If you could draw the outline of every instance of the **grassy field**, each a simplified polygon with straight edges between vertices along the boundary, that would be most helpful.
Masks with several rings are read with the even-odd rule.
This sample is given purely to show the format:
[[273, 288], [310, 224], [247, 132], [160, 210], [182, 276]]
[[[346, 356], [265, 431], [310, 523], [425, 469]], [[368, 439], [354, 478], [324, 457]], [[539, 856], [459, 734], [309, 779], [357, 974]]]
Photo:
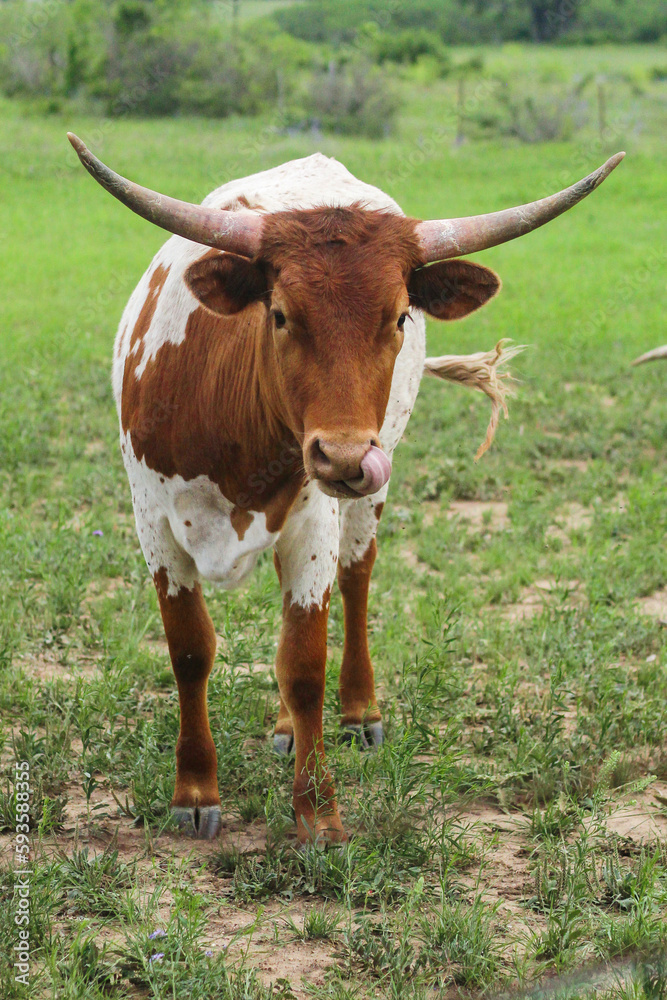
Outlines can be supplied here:
[[[14, 761], [29, 761], [32, 787], [32, 994], [53, 998], [140, 997], [435, 997], [500, 991], [593, 964], [651, 954], [667, 943], [667, 561], [665, 557], [667, 397], [665, 367], [628, 367], [635, 356], [665, 341], [665, 91], [653, 92], [648, 128], [637, 128], [631, 97], [610, 115], [608, 138], [586, 128], [567, 143], [453, 142], [452, 82], [413, 92], [395, 139], [382, 142], [282, 136], [265, 121], [116, 121], [23, 117], [8, 103], [0, 107], [0, 543], [0, 705], [3, 778], [0, 797], [0, 951], [9, 955], [16, 940], [13, 894]], [[220, 644], [209, 697], [226, 821], [218, 843], [192, 843], [170, 830], [166, 812], [173, 787], [177, 700], [153, 588], [137, 543], [109, 385], [112, 338], [123, 304], [164, 236], [105, 196], [79, 168], [63, 134], [71, 127], [117, 170], [168, 193], [195, 201], [224, 180], [321, 149], [394, 196], [411, 215], [436, 217], [484, 212], [544, 195], [580, 177], [624, 145], [628, 159], [589, 200], [542, 231], [479, 256], [504, 278], [503, 294], [465, 323], [428, 327], [430, 354], [488, 349], [502, 336], [530, 346], [516, 363], [517, 395], [492, 451], [476, 466], [472, 459], [489, 417], [483, 397], [426, 381], [395, 463], [372, 586], [370, 631], [388, 742], [375, 757], [337, 745], [337, 676], [342, 646], [341, 600], [332, 601], [325, 726], [344, 821], [353, 838], [343, 852], [295, 854], [290, 808], [291, 765], [273, 756], [268, 740], [278, 707], [273, 663], [281, 604], [270, 557], [264, 558], [247, 588], [231, 594], [207, 593]], [[655, 959], [601, 979], [599, 996], [664, 998], [667, 976]], [[0, 962], [0, 996], [28, 996]], [[577, 54], [547, 54], [570, 73]], [[642, 71], [661, 57], [647, 49]], [[569, 995], [583, 995], [576, 976]]]

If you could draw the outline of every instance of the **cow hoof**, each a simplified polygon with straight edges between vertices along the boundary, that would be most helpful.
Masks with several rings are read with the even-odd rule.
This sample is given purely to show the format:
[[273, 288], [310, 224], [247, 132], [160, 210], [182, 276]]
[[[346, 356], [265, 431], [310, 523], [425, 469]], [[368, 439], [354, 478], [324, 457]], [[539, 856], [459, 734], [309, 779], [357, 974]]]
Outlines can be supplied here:
[[384, 741], [383, 724], [381, 720], [376, 722], [370, 723], [366, 726], [366, 734], [368, 743], [371, 748], [376, 749], [383, 745]]
[[355, 724], [347, 724], [342, 731], [341, 737], [344, 745], [353, 746], [357, 746], [361, 749], [368, 749], [368, 742], [362, 726]]
[[342, 734], [343, 743], [350, 745], [356, 745], [363, 750], [374, 750], [383, 744], [384, 741], [382, 721], [368, 723], [364, 725], [352, 724], [347, 724], [344, 728]]
[[330, 826], [326, 819], [321, 819], [317, 824], [315, 830], [301, 817], [302, 823], [298, 834], [299, 838], [296, 850], [302, 853], [306, 853], [311, 849], [319, 852], [344, 849], [348, 842], [348, 837], [337, 815]]
[[222, 817], [220, 805], [199, 807], [172, 807], [171, 815], [177, 827], [189, 836], [199, 839], [213, 839], [219, 834], [222, 823]]
[[283, 756], [288, 756], [293, 750], [294, 745], [293, 734], [276, 733], [273, 737], [273, 748], [276, 754]]

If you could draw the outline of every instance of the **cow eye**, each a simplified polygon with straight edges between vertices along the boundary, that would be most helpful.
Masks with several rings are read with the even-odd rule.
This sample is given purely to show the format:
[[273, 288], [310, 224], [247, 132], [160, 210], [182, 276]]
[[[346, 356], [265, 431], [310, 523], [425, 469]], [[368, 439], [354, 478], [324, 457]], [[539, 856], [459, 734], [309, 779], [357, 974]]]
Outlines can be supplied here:
[[404, 325], [407, 318], [407, 313], [402, 313], [399, 317], [397, 323], [398, 329], [401, 330], [404, 328]]
[[283, 328], [286, 324], [286, 318], [283, 312], [279, 310], [274, 310], [273, 313], [275, 323], [277, 328]]

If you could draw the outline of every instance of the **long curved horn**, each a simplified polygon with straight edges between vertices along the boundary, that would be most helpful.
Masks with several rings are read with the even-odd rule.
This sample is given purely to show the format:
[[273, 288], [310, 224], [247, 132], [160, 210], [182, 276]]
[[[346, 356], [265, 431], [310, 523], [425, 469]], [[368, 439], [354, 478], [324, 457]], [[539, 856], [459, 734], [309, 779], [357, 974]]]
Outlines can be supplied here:
[[251, 258], [259, 251], [262, 229], [262, 217], [256, 213], [248, 211], [228, 211], [213, 209], [167, 197], [130, 181], [114, 172], [93, 155], [77, 136], [68, 132], [68, 139], [76, 151], [84, 167], [101, 186], [135, 213], [162, 228], [193, 241]]
[[625, 152], [619, 152], [606, 161], [604, 165], [572, 186], [546, 198], [522, 206], [483, 215], [461, 218], [424, 221], [417, 224], [417, 232], [424, 253], [425, 263], [437, 261], [483, 250], [519, 237], [543, 225], [572, 207], [594, 190], [624, 158]]
[[650, 361], [661, 359], [667, 359], [667, 345], [651, 350], [636, 359], [631, 363], [635, 366]]

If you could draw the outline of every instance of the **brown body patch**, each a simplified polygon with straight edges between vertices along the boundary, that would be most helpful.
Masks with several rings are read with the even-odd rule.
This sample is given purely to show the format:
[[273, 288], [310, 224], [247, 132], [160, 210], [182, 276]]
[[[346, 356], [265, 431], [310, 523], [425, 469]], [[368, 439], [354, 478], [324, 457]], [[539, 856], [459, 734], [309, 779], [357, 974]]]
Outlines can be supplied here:
[[248, 528], [252, 524], [253, 516], [248, 510], [235, 506], [230, 513], [230, 520], [239, 540], [242, 541]]

